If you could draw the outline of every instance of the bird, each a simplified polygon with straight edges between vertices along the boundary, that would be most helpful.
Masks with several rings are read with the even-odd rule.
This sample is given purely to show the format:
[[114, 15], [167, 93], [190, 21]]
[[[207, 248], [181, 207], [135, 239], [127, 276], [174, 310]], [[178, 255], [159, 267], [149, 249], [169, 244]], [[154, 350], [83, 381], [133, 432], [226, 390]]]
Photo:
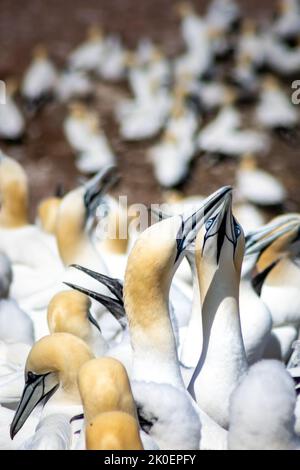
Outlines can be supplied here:
[[125, 73], [126, 53], [121, 41], [120, 37], [115, 35], [113, 36], [109, 36], [105, 41], [104, 51], [103, 58], [100, 63], [98, 70], [98, 72], [103, 79], [112, 82], [116, 82], [120, 81], [125, 78]]
[[287, 195], [287, 192], [283, 184], [276, 178], [266, 171], [258, 168], [257, 161], [254, 155], [248, 154], [242, 155], [236, 174], [236, 188], [238, 195], [251, 203], [261, 206], [271, 206], [282, 205], [286, 199]]
[[54, 236], [55, 232], [57, 214], [62, 198], [55, 196], [51, 196], [53, 197], [48, 197], [42, 200], [38, 205], [37, 210], [36, 225], [39, 225], [44, 232], [50, 236]]
[[237, 59], [244, 57], [248, 58], [250, 63], [257, 69], [261, 68], [265, 62], [266, 58], [265, 45], [265, 35], [258, 30], [257, 26], [253, 20], [248, 18], [245, 18], [242, 23], [241, 28], [241, 33], [238, 39], [236, 55], [237, 55]]
[[257, 106], [255, 116], [260, 125], [268, 129], [291, 129], [297, 126], [299, 122], [299, 115], [297, 112], [296, 108], [292, 103], [274, 76], [270, 75], [263, 80], [262, 89], [259, 102]]
[[207, 12], [205, 16], [205, 20], [210, 26], [225, 32], [230, 32], [234, 29], [235, 25], [239, 22], [241, 14], [240, 9], [237, 3], [233, 0], [213, 0], [209, 5]]
[[87, 143], [90, 136], [89, 125], [89, 111], [87, 107], [80, 101], [74, 101], [69, 104], [68, 109], [68, 114], [65, 119], [63, 124], [63, 128], [64, 134], [69, 144], [74, 151], [79, 153], [83, 151], [87, 148], [88, 143]]
[[204, 227], [199, 232], [196, 239], [196, 264], [199, 282], [202, 309], [203, 341], [202, 352], [189, 385], [188, 389], [200, 408], [226, 430], [229, 425], [229, 404], [230, 396], [238, 382], [248, 369], [248, 365], [242, 336], [239, 312], [239, 290], [241, 267], [244, 254], [244, 236], [241, 227], [232, 214], [232, 199], [230, 194], [225, 197], [224, 204], [215, 216], [208, 219]]
[[83, 71], [79, 70], [74, 70], [66, 70], [61, 73], [58, 78], [58, 82], [56, 87], [55, 94], [60, 102], [67, 103], [73, 100], [84, 99], [91, 97], [93, 95], [94, 89], [93, 85], [87, 73]]
[[33, 59], [26, 71], [21, 86], [21, 92], [29, 107], [35, 109], [39, 104], [53, 96], [58, 82], [58, 73], [54, 65], [48, 56], [47, 48], [41, 43], [34, 48], [33, 55]]
[[298, 36], [299, 32], [300, 24], [300, 9], [299, 5], [298, 0], [280, 0], [278, 7], [278, 15], [272, 26], [274, 33], [282, 39], [288, 40]]
[[[158, 411], [158, 404], [152, 411], [150, 405], [153, 401], [145, 403], [146, 393], [150, 393], [161, 401], [164, 395], [168, 396], [172, 390], [178, 395], [177, 402], [181, 397], [182, 405], [186, 402], [186, 413], [189, 413], [189, 443], [187, 437], [187, 429], [184, 434], [184, 445], [190, 448], [197, 444], [198, 434], [197, 427], [192, 429], [192, 423], [197, 424], [196, 417], [193, 412], [194, 407], [190, 408], [190, 404], [180, 371], [175, 343], [167, 307], [164, 300], [170, 287], [170, 278], [188, 243], [192, 243], [203, 220], [199, 220], [195, 212], [193, 228], [189, 227], [187, 235], [185, 233], [188, 225], [187, 221], [178, 216], [174, 216], [154, 225], [141, 234], [129, 256], [125, 275], [124, 290], [125, 309], [129, 321], [131, 341], [133, 349], [133, 369], [132, 378], [139, 388], [139, 398], [137, 405], [139, 410], [139, 402], [142, 400], [146, 421], [150, 415]], [[207, 434], [214, 433], [217, 440], [222, 441], [224, 436], [222, 432], [216, 425], [200, 412], [202, 444], [200, 443], [201, 449], [208, 445]], [[203, 212], [207, 215], [215, 210], [216, 204], [213, 200], [220, 202], [228, 192], [228, 188], [223, 188], [207, 199], [202, 207], [211, 207]], [[154, 261], [151, 283], [143, 281], [141, 264], [150, 266]], [[163, 393], [163, 383], [171, 386], [169, 393]], [[177, 230], [180, 230], [180, 242], [175, 243]], [[175, 445], [175, 439], [172, 444], [172, 435], [168, 445]], [[157, 443], [161, 449], [160, 442], [156, 436]], [[164, 441], [167, 436], [160, 436]], [[157, 432], [154, 424], [153, 432]], [[147, 384], [142, 382], [150, 382], [147, 389]], [[155, 308], [152, 307], [155, 298]], [[160, 256], [155, 255], [159, 250]], [[136, 399], [135, 391], [133, 387], [133, 392]], [[142, 249], [147, 245], [147, 250]], [[144, 274], [148, 277], [147, 270]], [[165, 270], [161, 269], [164, 264]], [[176, 447], [180, 445], [178, 441]], [[182, 225], [180, 229], [180, 220]]]
[[300, 440], [294, 431], [296, 398], [293, 380], [281, 362], [274, 360], [263, 360], [251, 366], [234, 391], [230, 399], [230, 423], [228, 437], [228, 446], [230, 450], [300, 450]]
[[290, 76], [299, 72], [300, 68], [300, 55], [299, 46], [292, 48], [287, 44], [279, 39], [271, 32], [269, 31], [264, 33], [262, 47], [263, 47], [265, 59], [265, 65], [270, 68], [272, 72], [279, 76], [286, 77]]
[[98, 323], [92, 315], [91, 310], [91, 301], [87, 296], [79, 292], [72, 290], [66, 290], [58, 293], [52, 298], [48, 306], [47, 313], [47, 320], [50, 334], [59, 333], [63, 332], [72, 334], [80, 338], [85, 341], [96, 356], [101, 356], [106, 353], [108, 346], [102, 335], [100, 327]]
[[115, 165], [115, 156], [103, 131], [100, 127], [98, 115], [90, 113], [87, 118], [87, 136], [86, 141], [77, 158], [75, 164], [79, 171], [86, 174], [93, 174], [110, 165]]
[[[290, 355], [292, 343], [297, 337], [297, 331], [299, 322], [297, 311], [297, 301], [298, 297], [296, 281], [299, 274], [297, 265], [293, 261], [295, 255], [298, 251], [299, 214], [290, 214], [275, 218], [268, 224], [252, 235], [252, 240], [256, 239], [257, 247], [261, 246], [261, 250], [256, 262], [256, 268], [257, 274], [253, 280], [253, 284], [261, 299], [269, 310], [272, 316], [273, 326], [270, 339], [266, 346], [264, 357], [271, 358], [278, 358], [287, 361]], [[247, 242], [251, 244], [251, 236]], [[277, 279], [280, 279], [280, 284], [277, 283]], [[289, 301], [285, 302], [288, 297]], [[251, 249], [251, 245], [247, 250]]]
[[30, 223], [29, 218], [29, 199], [28, 178], [22, 166], [15, 160], [6, 155], [0, 154], [0, 169], [1, 195], [2, 203], [0, 213], [0, 248], [9, 258], [12, 263], [13, 275], [13, 281], [11, 287], [11, 296], [15, 299], [20, 302], [21, 307], [27, 311], [26, 302], [30, 302], [31, 296], [52, 285], [61, 266], [59, 259], [55, 258], [55, 253], [46, 241], [44, 233], [36, 226]]
[[7, 80], [5, 86], [5, 103], [1, 103], [0, 110], [0, 138], [10, 141], [20, 141], [25, 134], [26, 126], [25, 120], [23, 114], [14, 97], [17, 90], [17, 84], [15, 80], [11, 78], [12, 79]]
[[[183, 216], [176, 215], [151, 226], [139, 236], [128, 258], [124, 282], [124, 304], [129, 327], [132, 349], [132, 368], [130, 376], [133, 385], [133, 392], [139, 412], [144, 418], [149, 436], [154, 439], [159, 448], [199, 448], [200, 426], [199, 415], [201, 422], [201, 448], [226, 447], [226, 432], [194, 405], [192, 400], [185, 388], [179, 365], [175, 339], [167, 301], [172, 277], [186, 249], [193, 241], [199, 228], [203, 222], [203, 217], [209, 217], [221, 203], [225, 195], [230, 191], [230, 187], [224, 187], [206, 199], [198, 209]], [[180, 425], [183, 431], [177, 438], [170, 434], [169, 428], [170, 422], [166, 421], [166, 433], [160, 431], [160, 426], [165, 420], [165, 412], [170, 417], [170, 399], [166, 400], [164, 408], [158, 407], [164, 396], [168, 397], [171, 393], [176, 403], [180, 400], [184, 413], [180, 418]], [[102, 299], [97, 293], [81, 289], [86, 293]], [[151, 393], [153, 409], [146, 398]], [[149, 424], [149, 416], [153, 417]], [[187, 419], [182, 421], [185, 414]]]
[[120, 362], [110, 357], [91, 359], [81, 367], [78, 376], [78, 386], [83, 406], [84, 416], [84, 428], [81, 432], [85, 438], [86, 449], [98, 449], [102, 448], [107, 450], [111, 446], [116, 449], [124, 449], [139, 450], [143, 449], [142, 438], [139, 427], [138, 416], [128, 376], [125, 368]]
[[13, 276], [13, 274], [10, 260], [4, 253], [0, 253], [0, 340], [10, 344], [14, 343], [33, 344], [34, 340], [34, 329], [31, 318], [22, 310], [21, 310], [16, 301], [9, 296], [9, 291]]
[[[60, 423], [65, 426], [66, 421], [81, 412], [82, 408], [77, 382], [78, 371], [84, 363], [93, 358], [93, 354], [86, 343], [79, 338], [67, 333], [56, 333], [42, 338], [34, 344], [30, 351], [26, 361], [24, 390], [10, 426], [10, 434], [12, 439], [17, 434], [38, 404], [43, 400], [43, 405], [40, 420], [40, 428], [33, 437], [28, 439], [27, 448], [32, 448], [34, 442], [34, 448], [46, 448], [55, 450], [57, 445], [57, 434], [60, 428]], [[69, 441], [64, 444], [68, 449], [72, 444], [72, 436], [68, 435]], [[49, 429], [47, 422], [50, 416], [54, 422]], [[44, 418], [46, 421], [42, 426]]]
[[72, 51], [68, 58], [68, 65], [71, 70], [77, 70], [89, 72], [96, 72], [103, 58], [105, 51], [105, 44], [103, 32], [99, 25], [93, 24], [88, 29], [87, 33], [87, 37], [85, 41]]
[[252, 130], [241, 129], [241, 115], [233, 104], [236, 99], [236, 94], [232, 89], [228, 88], [223, 98], [223, 106], [215, 118], [207, 124], [204, 128], [200, 129], [197, 139], [199, 148], [203, 151], [215, 154], [219, 154], [238, 157], [245, 153], [259, 153], [266, 152], [269, 146], [269, 140], [265, 134], [261, 132]]

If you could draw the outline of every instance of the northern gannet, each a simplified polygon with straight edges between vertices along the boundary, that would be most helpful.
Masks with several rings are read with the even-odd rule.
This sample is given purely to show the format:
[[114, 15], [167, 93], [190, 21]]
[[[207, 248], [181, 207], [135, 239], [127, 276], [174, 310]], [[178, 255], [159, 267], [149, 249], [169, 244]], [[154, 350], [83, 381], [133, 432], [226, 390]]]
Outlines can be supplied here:
[[233, 0], [213, 0], [209, 5], [205, 18], [206, 23], [211, 27], [215, 29], [220, 30], [224, 32], [230, 32], [238, 22], [241, 14], [240, 9], [237, 3]]
[[90, 97], [94, 91], [94, 87], [92, 82], [88, 76], [84, 71], [76, 70], [66, 70], [59, 75], [58, 81], [56, 89], [56, 95], [60, 101], [64, 102], [68, 102], [72, 99], [82, 99]]
[[103, 131], [100, 126], [100, 121], [98, 117], [95, 113], [89, 113], [87, 120], [87, 139], [79, 155], [77, 156], [75, 164], [79, 171], [83, 173], [90, 174], [96, 173], [107, 166], [115, 164], [115, 156]]
[[264, 353], [265, 357], [288, 359], [291, 351], [291, 346], [297, 335], [297, 330], [299, 323], [298, 307], [299, 301], [298, 296], [297, 279], [299, 276], [299, 269], [296, 263], [299, 246], [298, 240], [299, 218], [298, 214], [290, 214], [276, 218], [263, 228], [252, 235], [256, 238], [256, 242], [261, 245], [262, 248], [256, 263], [257, 276], [253, 279], [253, 283], [262, 300], [268, 308], [271, 314], [273, 322], [273, 328]]
[[47, 51], [43, 45], [38, 45], [33, 52], [33, 60], [26, 72], [22, 82], [21, 93], [30, 105], [36, 106], [42, 101], [52, 96], [55, 92], [58, 80], [58, 74], [55, 67], [49, 58]]
[[122, 80], [125, 76], [125, 51], [121, 41], [120, 37], [116, 36], [109, 36], [105, 41], [105, 47], [103, 56], [98, 69], [98, 72], [103, 79], [105, 80], [114, 82]]
[[263, 80], [261, 93], [259, 102], [257, 106], [255, 115], [257, 120], [262, 127], [269, 129], [287, 129], [294, 128], [299, 122], [299, 114], [296, 108], [292, 103], [289, 96], [286, 95], [279, 82], [274, 76], [270, 75]]
[[149, 158], [154, 166], [154, 171], [156, 178], [161, 185], [165, 187], [170, 187], [175, 186], [182, 182], [186, 177], [189, 171], [189, 166], [195, 154], [196, 148], [195, 134], [199, 121], [195, 112], [184, 103], [184, 97], [176, 98], [170, 116], [165, 126], [165, 130], [161, 141], [149, 150]]
[[16, 91], [16, 85], [15, 80], [11, 79], [7, 81], [6, 86], [5, 103], [0, 104], [0, 138], [11, 141], [16, 141], [22, 138], [25, 132], [25, 120], [23, 116], [22, 112], [19, 107], [14, 98], [14, 95]]
[[[197, 446], [198, 432], [196, 416], [200, 415], [202, 429], [200, 447], [209, 448], [213, 445], [210, 439], [215, 434], [215, 446], [224, 446], [222, 430], [216, 426], [213, 421], [207, 421], [208, 417], [199, 410], [195, 410], [187, 396], [180, 370], [174, 337], [168, 309], [168, 294], [176, 266], [182, 257], [189, 244], [193, 242], [199, 229], [203, 222], [203, 216], [199, 220], [200, 212], [204, 213], [204, 220], [208, 217], [208, 212], [212, 213], [223, 199], [228, 189], [219, 190], [212, 198], [206, 199], [201, 209], [192, 216], [194, 220], [193, 227], [189, 227], [188, 219], [178, 216], [172, 217], [152, 226], [140, 235], [129, 256], [125, 275], [124, 296], [126, 313], [128, 318], [133, 355], [133, 366], [132, 379], [137, 382], [133, 391], [140, 413], [149, 423], [150, 429], [149, 434], [155, 433], [156, 441], [160, 448], [179, 448], [183, 445], [188, 448], [193, 448]], [[180, 408], [185, 410], [189, 423], [186, 429], [187, 422], [181, 417], [181, 427], [186, 430], [174, 437], [170, 435], [170, 429], [162, 435], [158, 434], [159, 412], [165, 414], [168, 398], [163, 409], [159, 405], [162, 401], [163, 396], [171, 395], [181, 402]], [[153, 419], [154, 415], [158, 418], [157, 425]], [[147, 394], [152, 398], [146, 402]], [[149, 266], [146, 271], [143, 266]]]
[[196, 240], [196, 263], [199, 282], [202, 309], [203, 337], [202, 353], [188, 388], [198, 405], [202, 409], [223, 428], [228, 428], [229, 422], [229, 397], [240, 379], [247, 371], [248, 365], [242, 336], [239, 312], [239, 289], [242, 261], [244, 254], [244, 238], [242, 229], [232, 214], [231, 195], [227, 195], [223, 205], [216, 215], [207, 220], [205, 225], [199, 233]]
[[[2, 201], [0, 213], [0, 249], [10, 258], [13, 268], [13, 282], [11, 288], [11, 293], [12, 297], [19, 301], [26, 301], [33, 295], [50, 286], [55, 280], [55, 276], [61, 268], [61, 263], [46, 241], [44, 233], [36, 226], [30, 224], [29, 219], [28, 184], [27, 177], [23, 169], [19, 163], [11, 158], [1, 155], [0, 158], [0, 173], [1, 199]], [[21, 307], [27, 311], [27, 307], [22, 304]]]
[[91, 314], [91, 301], [85, 294], [71, 290], [69, 291], [62, 291], [56, 294], [51, 300], [48, 306], [47, 315], [47, 320], [50, 334], [63, 332], [72, 334], [80, 338], [85, 341], [96, 356], [101, 356], [106, 353], [108, 346], [102, 335], [100, 327], [98, 323]]
[[54, 197], [49, 197], [42, 200], [39, 204], [37, 210], [37, 217], [36, 224], [40, 226], [43, 231], [47, 234], [52, 236], [55, 234], [56, 222], [59, 207], [61, 202], [61, 198], [53, 196]]
[[241, 34], [238, 40], [237, 49], [236, 54], [238, 59], [242, 57], [247, 57], [252, 64], [253, 64], [255, 68], [260, 68], [264, 64], [265, 58], [264, 36], [258, 30], [255, 23], [252, 19], [247, 18], [243, 21], [242, 25]]
[[287, 192], [282, 183], [268, 172], [258, 168], [256, 157], [250, 154], [245, 154], [242, 158], [236, 173], [236, 188], [239, 196], [254, 204], [265, 206], [279, 205], [283, 204], [287, 196]]
[[23, 343], [31, 345], [34, 341], [34, 331], [32, 322], [29, 316], [22, 310], [21, 310], [16, 301], [9, 296], [9, 291], [13, 276], [13, 274], [10, 260], [8, 258], [4, 253], [0, 253], [0, 341], [10, 344], [15, 343]]
[[87, 142], [89, 138], [89, 111], [83, 103], [79, 102], [74, 102], [69, 105], [68, 114], [65, 119], [63, 124], [63, 128], [65, 136], [70, 146], [77, 152], [81, 152], [85, 150], [87, 146]]
[[93, 71], [97, 71], [99, 67], [105, 51], [105, 43], [102, 30], [97, 25], [93, 25], [88, 29], [87, 34], [87, 39], [72, 52], [69, 57], [68, 61], [71, 69], [87, 71], [89, 72]]
[[[44, 337], [34, 344], [27, 358], [25, 370], [25, 384], [22, 396], [10, 427], [10, 434], [12, 438], [18, 433], [32, 412], [40, 402], [44, 401], [38, 430], [24, 444], [24, 448], [45, 449], [56, 449], [57, 443], [56, 437], [60, 430], [60, 423], [65, 424], [82, 410], [80, 397], [77, 382], [78, 371], [83, 364], [93, 358], [93, 354], [85, 342], [73, 335], [65, 333], [56, 333]], [[64, 443], [66, 449], [72, 446], [72, 436], [67, 433], [68, 441]], [[54, 420], [52, 428], [48, 429], [47, 424], [50, 417]]]
[[298, 0], [280, 0], [279, 4], [278, 13], [278, 17], [274, 23], [272, 28], [274, 32], [278, 36], [283, 39], [293, 39], [299, 35], [300, 27], [300, 8]]
[[129, 449], [142, 449], [143, 447], [140, 435], [137, 411], [134, 401], [129, 380], [126, 370], [120, 362], [110, 357], [100, 358], [89, 361], [81, 367], [78, 377], [78, 385], [83, 407], [85, 423], [82, 433], [85, 434], [87, 449], [105, 449], [112, 448], [120, 450]]
[[256, 153], [265, 152], [269, 146], [269, 140], [264, 133], [252, 130], [241, 129], [241, 115], [233, 104], [237, 97], [235, 92], [231, 89], [227, 89], [223, 99], [223, 106], [215, 118], [215, 119], [208, 123], [204, 128], [200, 130], [198, 137], [198, 147], [202, 150], [207, 152], [239, 157], [245, 153]]

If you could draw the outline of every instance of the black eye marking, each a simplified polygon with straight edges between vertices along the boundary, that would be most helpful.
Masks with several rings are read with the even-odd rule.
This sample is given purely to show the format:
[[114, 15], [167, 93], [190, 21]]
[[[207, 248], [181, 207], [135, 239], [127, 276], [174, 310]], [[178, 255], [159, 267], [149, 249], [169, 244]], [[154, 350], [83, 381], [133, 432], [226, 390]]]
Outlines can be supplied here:
[[232, 227], [232, 233], [234, 233], [235, 237], [231, 238], [227, 235], [226, 230], [226, 214], [224, 214], [223, 218], [220, 225], [218, 229], [209, 234], [208, 233], [212, 227], [217, 216], [214, 217], [208, 220], [205, 225], [206, 233], [204, 237], [204, 241], [202, 249], [202, 254], [204, 249], [206, 242], [211, 236], [217, 235], [217, 265], [219, 262], [221, 251], [225, 238], [233, 245], [233, 257], [234, 257], [237, 244], [237, 240], [241, 233], [241, 227], [233, 216], [231, 221]]
[[27, 385], [29, 385], [37, 380], [45, 374], [34, 374], [33, 372], [29, 371], [27, 373], [26, 379], [25, 381]]

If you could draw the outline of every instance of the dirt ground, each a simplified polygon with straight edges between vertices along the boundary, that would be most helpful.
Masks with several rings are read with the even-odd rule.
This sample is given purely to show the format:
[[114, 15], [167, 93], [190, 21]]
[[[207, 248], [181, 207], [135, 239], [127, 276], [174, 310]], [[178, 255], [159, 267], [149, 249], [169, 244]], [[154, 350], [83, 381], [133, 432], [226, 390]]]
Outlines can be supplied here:
[[[0, 79], [5, 79], [13, 75], [20, 80], [30, 60], [32, 48], [38, 43], [42, 42], [46, 44], [53, 59], [58, 66], [62, 67], [68, 54], [84, 37], [87, 26], [93, 23], [100, 23], [107, 33], [119, 33], [128, 47], [135, 47], [140, 37], [151, 37], [170, 55], [176, 54], [182, 46], [178, 29], [178, 20], [174, 11], [175, 1], [171, 0], [55, 0], [48, 1], [41, 0], [0, 0]], [[0, 143], [0, 147], [22, 163], [29, 175], [33, 213], [37, 202], [43, 197], [54, 193], [58, 184], [67, 190], [77, 185], [80, 177], [74, 165], [74, 155], [62, 133], [62, 123], [66, 113], [65, 106], [54, 103], [45, 106], [35, 117], [28, 117], [28, 130], [24, 143], [11, 145]], [[116, 190], [118, 194], [128, 194], [130, 202], [157, 202], [161, 200], [161, 191], [154, 179], [151, 166], [146, 160], [146, 153], [150, 143], [142, 142], [129, 144], [122, 141], [118, 133], [118, 129], [113, 117], [113, 108], [118, 96], [124, 93], [124, 86], [104, 84], [99, 87], [95, 107], [99, 110], [105, 131], [117, 156], [122, 178]], [[269, 170], [285, 184], [289, 194], [286, 206], [286, 210], [300, 210], [300, 192], [298, 187], [300, 176], [299, 142], [289, 139], [283, 139], [275, 135], [271, 152], [260, 159], [260, 166]], [[200, 156], [196, 159], [190, 179], [183, 186], [184, 193], [188, 195], [200, 193], [205, 194], [224, 184], [233, 184], [237, 162], [230, 159], [214, 164], [205, 156]], [[239, 2], [242, 6], [245, 15], [263, 18], [271, 15], [275, 0], [244, 0]], [[200, 13], [208, 1], [193, 1]]]

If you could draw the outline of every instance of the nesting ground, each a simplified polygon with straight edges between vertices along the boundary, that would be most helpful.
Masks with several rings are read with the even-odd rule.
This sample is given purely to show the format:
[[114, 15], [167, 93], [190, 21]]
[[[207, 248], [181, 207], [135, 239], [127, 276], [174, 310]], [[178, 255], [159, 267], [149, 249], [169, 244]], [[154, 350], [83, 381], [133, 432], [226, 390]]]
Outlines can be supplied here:
[[[63, 66], [68, 53], [83, 40], [87, 26], [92, 23], [99, 22], [107, 33], [119, 33], [128, 47], [135, 47], [139, 38], [147, 36], [152, 38], [160, 44], [165, 52], [174, 57], [182, 48], [178, 20], [174, 12], [175, 0], [52, 0], [48, 2], [41, 0], [31, 0], [23, 3], [18, 0], [0, 0], [0, 78], [4, 79], [12, 75], [20, 79], [30, 61], [32, 48], [38, 43], [42, 42], [46, 44], [52, 57], [58, 66]], [[28, 118], [28, 133], [23, 143], [16, 145], [5, 145], [0, 142], [0, 147], [23, 164], [29, 175], [33, 217], [35, 207], [40, 198], [54, 193], [59, 183], [67, 190], [77, 185], [80, 176], [75, 167], [73, 153], [63, 136], [62, 125], [66, 112], [65, 106], [53, 103], [46, 107], [33, 118]], [[102, 118], [102, 124], [116, 154], [122, 178], [116, 190], [119, 194], [127, 194], [130, 202], [143, 202], [147, 204], [161, 201], [161, 191], [153, 176], [151, 165], [146, 161], [146, 153], [151, 143], [142, 142], [129, 144], [122, 141], [113, 117], [113, 109], [119, 97], [126, 94], [126, 86], [103, 84], [98, 87], [95, 106], [99, 111]], [[300, 210], [300, 192], [298, 187], [300, 176], [300, 157], [299, 152], [300, 142], [285, 140], [275, 136], [270, 154], [260, 159], [260, 166], [269, 170], [285, 184], [289, 196], [285, 208], [290, 211]], [[196, 160], [191, 176], [183, 187], [184, 193], [188, 195], [200, 193], [205, 194], [224, 184], [233, 184], [237, 162], [228, 160], [215, 164], [205, 156], [199, 156]], [[271, 0], [239, 0], [245, 15], [261, 18], [270, 15], [275, 2]], [[193, 1], [200, 13], [207, 1]]]

